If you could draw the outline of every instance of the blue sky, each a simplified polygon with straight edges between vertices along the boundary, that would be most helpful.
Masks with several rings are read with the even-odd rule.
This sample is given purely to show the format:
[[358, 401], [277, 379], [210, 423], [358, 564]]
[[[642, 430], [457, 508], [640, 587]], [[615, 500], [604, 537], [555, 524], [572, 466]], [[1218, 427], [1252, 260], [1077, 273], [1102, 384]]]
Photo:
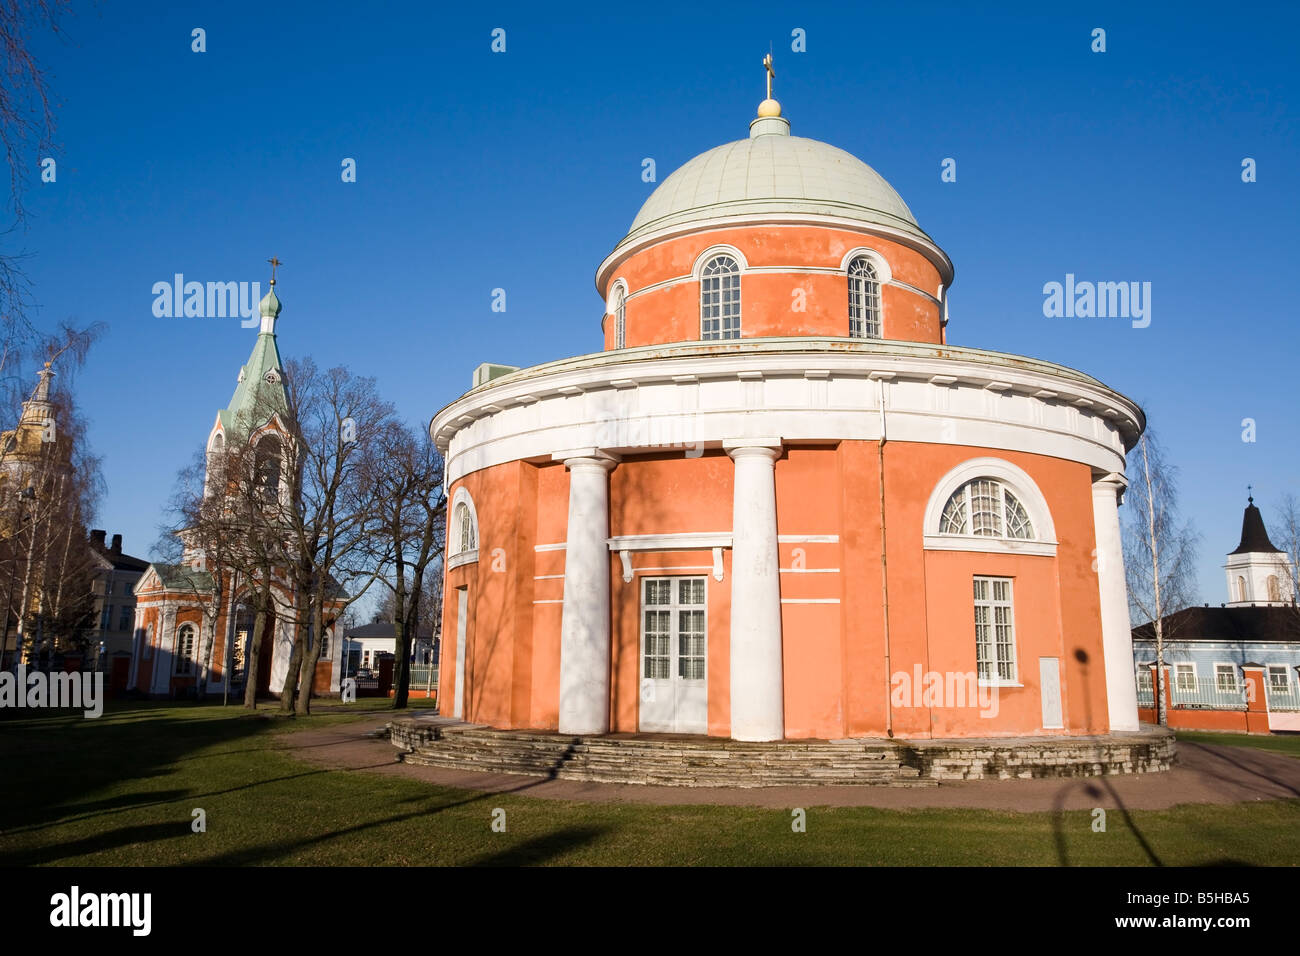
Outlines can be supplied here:
[[[1300, 483], [1294, 388], [1299, 354], [1289, 281], [1297, 251], [1296, 8], [1184, 4], [1148, 11], [1097, 3], [989, 10], [983, 5], [617, 5], [557, 13], [540, 5], [241, 3], [137, 3], [77, 5], [62, 39], [39, 43], [59, 101], [58, 182], [30, 186], [31, 227], [21, 239], [43, 320], [106, 321], [109, 332], [76, 382], [109, 488], [98, 522], [136, 554], [150, 551], [176, 478], [229, 398], [256, 334], [235, 319], [155, 318], [151, 286], [178, 273], [203, 281], [267, 281], [267, 257], [280, 257], [280, 351], [373, 376], [409, 420], [421, 423], [464, 390], [479, 361], [526, 365], [600, 349], [601, 303], [592, 276], [654, 186], [641, 181], [642, 158], [654, 157], [660, 179], [700, 151], [744, 136], [763, 91], [762, 55], [774, 47], [778, 95], [795, 134], [826, 140], [863, 158], [891, 182], [956, 265], [950, 341], [1048, 359], [1086, 371], [1141, 402], [1182, 472], [1182, 505], [1202, 534], [1201, 600], [1225, 601], [1222, 556], [1236, 545], [1247, 483], [1265, 507]], [[1065, 278], [1152, 283], [1152, 324], [1139, 330], [1123, 319], [1045, 319], [1042, 286]], [[493, 288], [507, 289], [507, 314], [490, 311]], [[940, 182], [943, 158], [957, 159], [957, 183]], [[1242, 158], [1257, 160], [1258, 182], [1241, 182]], [[344, 157], [357, 160], [357, 183], [340, 181]], [[506, 53], [490, 52], [491, 30], [506, 29]], [[1089, 50], [1094, 27], [1107, 30], [1107, 52]], [[206, 30], [207, 53], [191, 52], [192, 28]], [[793, 29], [806, 30], [807, 52], [790, 52]], [[1257, 420], [1257, 442], [1243, 443], [1241, 420]]]

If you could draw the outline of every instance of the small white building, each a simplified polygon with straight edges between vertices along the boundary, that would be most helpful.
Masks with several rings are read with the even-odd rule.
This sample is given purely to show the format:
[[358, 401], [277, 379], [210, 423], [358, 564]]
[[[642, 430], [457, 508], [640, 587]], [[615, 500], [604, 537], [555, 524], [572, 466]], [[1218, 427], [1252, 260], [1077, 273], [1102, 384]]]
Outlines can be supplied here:
[[[396, 642], [394, 623], [381, 621], [351, 629], [346, 632], [343, 649], [343, 676], [354, 675], [359, 668], [376, 668], [379, 657], [383, 655], [395, 656]], [[416, 666], [437, 665], [437, 652], [430, 629], [422, 629], [412, 643], [412, 655], [410, 663]]]

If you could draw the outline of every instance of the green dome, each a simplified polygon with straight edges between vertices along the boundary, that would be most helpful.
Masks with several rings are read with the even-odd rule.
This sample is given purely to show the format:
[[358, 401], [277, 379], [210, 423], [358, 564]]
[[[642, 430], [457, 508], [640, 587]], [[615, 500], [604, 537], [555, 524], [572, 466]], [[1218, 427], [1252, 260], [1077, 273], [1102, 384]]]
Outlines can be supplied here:
[[281, 308], [281, 304], [272, 287], [265, 297], [263, 297], [260, 303], [260, 313], [262, 317], [276, 318], [280, 314]]
[[835, 217], [886, 228], [929, 240], [897, 192], [874, 169], [844, 150], [819, 141], [789, 135], [789, 121], [780, 117], [761, 117], [752, 122], [750, 138], [725, 144], [695, 157], [665, 179], [644, 203], [619, 247], [661, 230], [733, 216], [797, 214]]

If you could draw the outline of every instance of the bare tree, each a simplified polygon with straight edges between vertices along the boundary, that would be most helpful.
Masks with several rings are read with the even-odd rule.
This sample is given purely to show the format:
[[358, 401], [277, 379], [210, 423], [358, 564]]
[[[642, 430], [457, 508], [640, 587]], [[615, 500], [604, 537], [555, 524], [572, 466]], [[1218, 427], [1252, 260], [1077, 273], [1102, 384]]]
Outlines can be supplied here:
[[1287, 553], [1286, 563], [1291, 582], [1291, 602], [1294, 608], [1300, 598], [1300, 501], [1294, 493], [1288, 491], [1279, 500], [1276, 506], [1276, 519], [1272, 536], [1276, 539], [1275, 543]]
[[309, 359], [286, 363], [285, 380], [288, 403], [283, 461], [285, 484], [277, 499], [286, 533], [287, 569], [296, 611], [294, 641], [281, 700], [281, 710], [308, 714], [323, 637], [350, 604], [362, 597], [377, 578], [386, 561], [383, 555], [376, 557], [373, 541], [379, 522], [377, 502], [382, 491], [370, 480], [376, 471], [369, 463], [380, 455], [394, 419], [392, 406], [378, 398], [373, 379], [354, 376], [343, 367], [321, 370]]
[[1154, 629], [1156, 649], [1155, 705], [1158, 723], [1167, 725], [1164, 701], [1165, 690], [1164, 645], [1173, 635], [1169, 615], [1195, 602], [1195, 563], [1199, 538], [1190, 525], [1180, 520], [1177, 494], [1177, 468], [1168, 462], [1154, 432], [1149, 427], [1128, 457], [1127, 513], [1123, 526], [1125, 568], [1131, 615], [1151, 622]]
[[389, 561], [389, 575], [379, 578], [388, 591], [385, 603], [391, 602], [391, 616], [395, 634], [394, 709], [405, 709], [409, 697], [411, 648], [426, 613], [432, 619], [426, 596], [426, 573], [441, 559], [445, 544], [445, 501], [442, 457], [422, 428], [418, 436], [405, 426], [393, 423], [382, 439], [375, 456], [368, 459], [369, 482], [376, 488], [378, 531], [373, 548]]
[[[55, 122], [53, 101], [45, 70], [33, 54], [32, 37], [47, 31], [59, 35], [61, 18], [69, 6], [66, 0], [0, 0], [0, 148], [4, 152], [10, 175], [9, 221], [0, 232], [9, 236], [21, 231], [27, 220], [24, 193], [31, 176], [54, 151]], [[12, 400], [13, 372], [21, 371], [19, 359], [39, 350], [40, 336], [30, 319], [30, 287], [21, 263], [23, 254], [0, 255], [0, 377], [8, 386]]]

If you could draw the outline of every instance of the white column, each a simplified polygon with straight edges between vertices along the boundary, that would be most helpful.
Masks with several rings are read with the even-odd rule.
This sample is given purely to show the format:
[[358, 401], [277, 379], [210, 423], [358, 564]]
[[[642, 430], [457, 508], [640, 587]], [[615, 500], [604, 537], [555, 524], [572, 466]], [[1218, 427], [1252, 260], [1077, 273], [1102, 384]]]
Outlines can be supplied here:
[[558, 731], [562, 733], [580, 735], [608, 733], [609, 729], [610, 695], [610, 578], [608, 474], [617, 460], [592, 448], [560, 456], [570, 472], [569, 501], [562, 618]]
[[1110, 473], [1096, 480], [1092, 486], [1096, 549], [1094, 556], [1099, 588], [1103, 647], [1110, 731], [1134, 731], [1139, 729], [1136, 693], [1135, 669], [1118, 511], [1118, 505], [1126, 484], [1122, 474]]
[[735, 463], [733, 502], [733, 536], [730, 659], [731, 738], [743, 741], [770, 741], [784, 738], [783, 665], [774, 465], [782, 450], [779, 438], [724, 441], [723, 446]]

